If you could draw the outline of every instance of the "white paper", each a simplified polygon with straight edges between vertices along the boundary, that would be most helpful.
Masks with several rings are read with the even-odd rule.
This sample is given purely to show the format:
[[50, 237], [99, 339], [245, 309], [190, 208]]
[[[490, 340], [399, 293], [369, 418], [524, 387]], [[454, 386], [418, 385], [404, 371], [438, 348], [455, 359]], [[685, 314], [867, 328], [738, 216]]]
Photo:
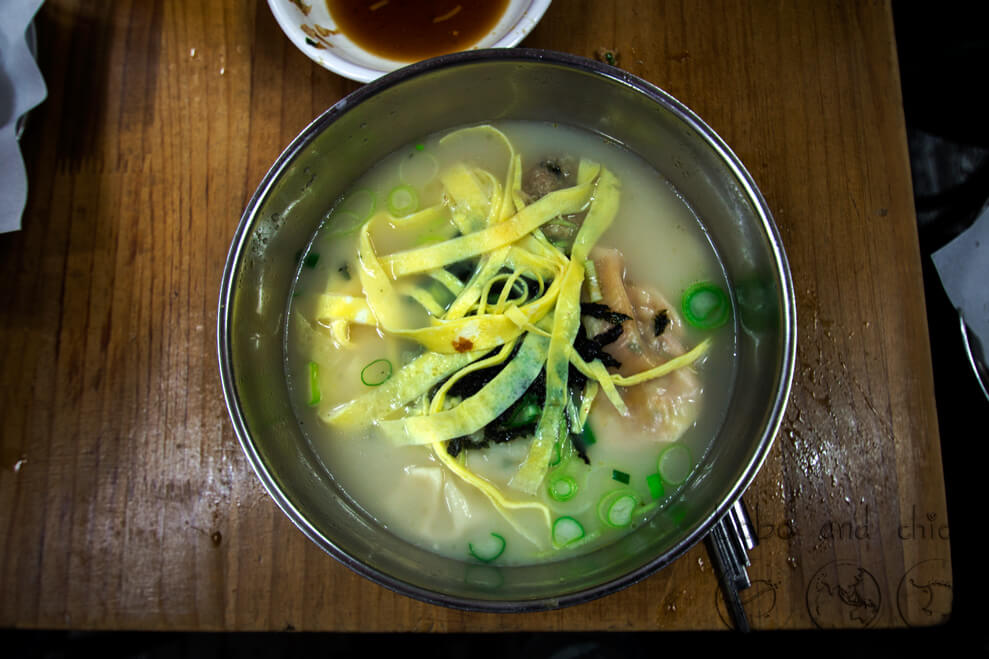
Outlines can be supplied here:
[[44, 0], [0, 0], [0, 233], [19, 229], [27, 198], [28, 180], [17, 136], [17, 124], [20, 117], [43, 101], [47, 94], [45, 82], [27, 42], [27, 29]]
[[954, 307], [958, 310], [970, 331], [976, 335], [984, 349], [989, 350], [989, 205], [969, 228], [932, 255], [933, 260], [945, 290]]

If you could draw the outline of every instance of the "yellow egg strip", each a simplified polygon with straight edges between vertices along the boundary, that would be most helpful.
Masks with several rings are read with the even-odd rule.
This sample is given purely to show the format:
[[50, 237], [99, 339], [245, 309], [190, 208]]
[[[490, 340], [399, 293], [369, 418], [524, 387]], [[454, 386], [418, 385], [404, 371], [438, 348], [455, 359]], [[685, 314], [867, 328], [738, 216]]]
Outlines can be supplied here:
[[628, 416], [629, 412], [627, 406], [619, 393], [610, 373], [600, 360], [596, 359], [589, 363], [584, 361], [571, 346], [568, 350], [568, 356], [572, 364], [582, 373], [590, 379], [596, 381], [601, 388], [601, 392], [622, 416]]
[[483, 356], [484, 352], [475, 352], [446, 354], [426, 352], [399, 369], [386, 381], [367, 393], [328, 411], [322, 417], [325, 422], [341, 427], [358, 428], [370, 426], [375, 420], [382, 419], [414, 401], [451, 374]]
[[594, 194], [594, 199], [589, 208], [587, 215], [576, 236], [571, 251], [570, 260], [583, 264], [588, 258], [590, 251], [604, 233], [611, 225], [618, 212], [621, 189], [620, 181], [606, 168], [598, 168], [593, 171], [600, 171]]
[[512, 274], [508, 276], [503, 285], [493, 311], [498, 314], [503, 313], [510, 300], [509, 296], [515, 288], [517, 282], [522, 288], [519, 298], [510, 301], [516, 306], [528, 297], [528, 287], [524, 279], [521, 279], [522, 272], [516, 269]]
[[430, 270], [427, 274], [432, 278], [444, 285], [452, 294], [457, 295], [464, 289], [464, 283], [460, 281], [457, 277], [444, 268]]
[[382, 421], [378, 424], [384, 435], [397, 445], [419, 445], [445, 441], [471, 434], [483, 428], [513, 404], [528, 388], [543, 368], [549, 341], [545, 338], [529, 332], [523, 340], [514, 358], [496, 375], [474, 395], [464, 400], [453, 408], [424, 416], [414, 416]]
[[413, 285], [399, 287], [402, 293], [412, 298], [422, 306], [431, 317], [441, 317], [445, 312], [445, 310], [428, 291], [419, 286]]
[[406, 328], [408, 324], [408, 319], [402, 307], [400, 297], [396, 291], [391, 279], [382, 267], [373, 247], [370, 236], [370, 228], [378, 216], [374, 217], [361, 227], [358, 237], [358, 271], [361, 284], [365, 294], [365, 299], [376, 319], [378, 326], [391, 331]]
[[393, 279], [403, 276], [427, 271], [480, 255], [491, 250], [509, 245], [523, 237], [558, 215], [577, 212], [587, 204], [593, 189], [592, 182], [551, 192], [505, 221], [475, 232], [435, 244], [395, 253], [381, 258], [381, 265]]
[[509, 248], [501, 248], [486, 255], [482, 258], [473, 276], [458, 296], [448, 308], [445, 319], [454, 319], [459, 318], [467, 314], [480, 298], [484, 286], [488, 280], [499, 272], [505, 263], [509, 252]]
[[474, 175], [479, 179], [484, 180], [487, 184], [490, 191], [488, 194], [488, 212], [485, 224], [487, 226], [498, 223], [502, 220], [501, 211], [503, 196], [501, 184], [495, 179], [494, 175], [487, 171], [482, 169], [474, 169]]
[[569, 365], [567, 348], [573, 345], [580, 323], [579, 295], [583, 278], [583, 266], [581, 261], [571, 261], [564, 275], [556, 305], [545, 369], [546, 393], [541, 415], [536, 427], [535, 436], [526, 458], [509, 484], [514, 488], [530, 494], [534, 494], [545, 474], [554, 447], [560, 439], [563, 417], [568, 395], [567, 385]]
[[463, 163], [456, 163], [442, 172], [440, 178], [452, 209], [453, 221], [463, 234], [472, 233], [482, 229], [488, 224], [487, 219], [492, 200], [484, 191], [474, 172]]
[[504, 263], [513, 269], [525, 271], [541, 279], [552, 278], [561, 275], [566, 264], [555, 258], [539, 255], [521, 246], [519, 242], [509, 248]]
[[618, 211], [620, 188], [617, 180], [608, 170], [582, 160], [579, 178], [584, 177], [585, 185], [595, 180], [589, 177], [597, 176], [594, 197], [587, 214], [575, 238], [567, 268], [563, 276], [554, 313], [554, 323], [546, 363], [546, 398], [527, 457], [511, 482], [512, 487], [528, 493], [534, 493], [545, 475], [554, 447], [560, 440], [563, 416], [568, 397], [567, 383], [570, 360], [569, 356], [580, 325], [580, 294], [585, 274], [584, 263], [591, 248], [612, 223]]
[[580, 428], [583, 428], [589, 416], [591, 407], [600, 389], [599, 383], [595, 379], [590, 379], [586, 382], [581, 401], [581, 405], [578, 412], [578, 420]]
[[503, 197], [501, 203], [500, 215], [497, 221], [504, 221], [520, 210], [525, 206], [524, 201], [520, 206], [518, 202], [521, 201], [521, 156], [513, 153], [513, 155], [503, 192]]
[[433, 397], [428, 410], [428, 414], [433, 414], [442, 410], [446, 394], [451, 387], [462, 378], [471, 373], [476, 371], [503, 363], [511, 353], [514, 348], [516, 342], [512, 341], [505, 344], [500, 351], [491, 357], [476, 361], [458, 371], [445, 381], [437, 391]]
[[691, 350], [651, 369], [637, 373], [631, 376], [622, 376], [615, 374], [611, 376], [611, 380], [618, 386], [630, 387], [649, 380], [665, 376], [679, 369], [690, 365], [706, 353], [710, 345], [711, 339], [706, 338]]
[[508, 522], [524, 537], [534, 544], [540, 544], [529, 532], [526, 528], [515, 521], [508, 511], [530, 509], [541, 512], [548, 529], [552, 526], [552, 515], [550, 509], [543, 503], [536, 501], [520, 502], [507, 499], [495, 486], [488, 481], [474, 474], [457, 460], [448, 454], [443, 443], [433, 443], [432, 448], [436, 456], [451, 472], [483, 493]]
[[354, 323], [373, 326], [377, 325], [377, 321], [365, 298], [339, 294], [326, 293], [320, 295], [316, 300], [314, 316], [317, 321], [327, 324], [332, 320], [343, 320]]

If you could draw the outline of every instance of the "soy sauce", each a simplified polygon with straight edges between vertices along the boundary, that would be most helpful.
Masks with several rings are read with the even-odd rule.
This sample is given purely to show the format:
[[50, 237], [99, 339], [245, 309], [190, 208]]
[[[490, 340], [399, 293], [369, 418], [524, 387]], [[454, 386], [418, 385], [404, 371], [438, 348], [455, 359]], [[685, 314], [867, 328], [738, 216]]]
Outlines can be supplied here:
[[403, 62], [411, 62], [443, 54], [469, 49], [497, 24], [507, 7], [508, 0], [326, 0], [327, 7], [339, 30], [358, 46], [380, 57]]

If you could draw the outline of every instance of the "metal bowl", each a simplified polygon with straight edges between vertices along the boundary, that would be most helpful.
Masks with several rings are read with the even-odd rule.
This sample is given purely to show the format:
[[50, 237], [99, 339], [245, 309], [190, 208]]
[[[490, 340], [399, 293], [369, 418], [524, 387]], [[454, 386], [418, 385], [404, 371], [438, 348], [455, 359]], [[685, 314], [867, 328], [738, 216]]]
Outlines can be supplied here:
[[[232, 242], [221, 285], [218, 319], [218, 347], [223, 390], [235, 431], [252, 466], [277, 505], [312, 540], [340, 562], [378, 584], [420, 600], [461, 609], [505, 612], [540, 610], [581, 603], [627, 587], [672, 562], [709, 533], [752, 481], [771, 447], [787, 401], [794, 367], [796, 322], [792, 284], [785, 253], [767, 205], [748, 172], [722, 140], [684, 105], [654, 86], [623, 71], [579, 57], [545, 51], [492, 49], [454, 54], [410, 65], [353, 92], [316, 119], [281, 154], [248, 204]], [[396, 148], [431, 133], [458, 125], [500, 119], [531, 119], [571, 124], [608, 136], [634, 151], [667, 177], [705, 223], [731, 281], [738, 339], [733, 393], [717, 439], [674, 506], [615, 543], [586, 554], [546, 564], [518, 567], [478, 565], [443, 557], [412, 545], [381, 527], [341, 490], [309, 446], [290, 405], [283, 362], [284, 320], [299, 249], [306, 245], [327, 211], [350, 182]]]

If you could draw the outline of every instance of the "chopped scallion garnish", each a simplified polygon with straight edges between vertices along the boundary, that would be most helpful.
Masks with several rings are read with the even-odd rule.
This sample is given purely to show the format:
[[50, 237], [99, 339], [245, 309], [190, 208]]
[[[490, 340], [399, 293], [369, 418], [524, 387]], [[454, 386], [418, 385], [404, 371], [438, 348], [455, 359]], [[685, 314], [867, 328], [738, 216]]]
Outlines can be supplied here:
[[562, 457], [562, 453], [560, 447], [560, 442], [558, 441], [554, 443], [554, 444], [549, 463], [549, 466], [554, 467], [560, 464]]
[[693, 467], [693, 461], [689, 450], [684, 444], [674, 443], [662, 451], [658, 459], [658, 472], [662, 480], [674, 485], [678, 485], [686, 480]]
[[612, 479], [626, 485], [630, 483], [630, 476], [628, 473], [618, 470], [613, 470], [612, 475]]
[[483, 562], [490, 562], [501, 556], [506, 547], [506, 542], [503, 536], [496, 533], [492, 532], [489, 538], [485, 538], [475, 543], [468, 543], [468, 551], [471, 556]]
[[585, 447], [588, 447], [596, 443], [596, 438], [592, 429], [589, 423], [585, 423], [582, 433], [582, 440]]
[[612, 527], [620, 527], [628, 525], [631, 521], [633, 513], [639, 504], [639, 499], [635, 492], [627, 487], [607, 492], [598, 503], [598, 516], [605, 525]]
[[555, 476], [551, 476], [549, 480], [548, 489], [549, 496], [555, 500], [560, 502], [567, 501], [575, 497], [578, 490], [578, 486], [576, 480], [571, 476], [567, 475]]
[[561, 226], [570, 229], [576, 230], [579, 228], [578, 225], [571, 221], [565, 219], [561, 217], [557, 217], [546, 224], [549, 225]]
[[662, 479], [658, 473], [653, 473], [646, 477], [646, 482], [653, 499], [659, 499], [663, 497], [665, 493], [665, 490], [663, 486]]
[[368, 363], [362, 370], [360, 375], [362, 383], [368, 386], [378, 386], [384, 383], [391, 377], [393, 370], [392, 363], [387, 359], [381, 358]]
[[414, 188], [408, 185], [403, 184], [395, 187], [388, 193], [387, 200], [388, 211], [395, 217], [403, 217], [415, 212], [418, 208], [418, 196]]
[[309, 397], [308, 406], [315, 406], [319, 404], [321, 400], [321, 392], [319, 382], [319, 365], [315, 362], [311, 361], [308, 363], [309, 385]]
[[508, 428], [517, 428], [532, 425], [537, 421], [541, 413], [541, 408], [536, 403], [532, 402], [517, 407], [516, 409], [505, 425]]
[[598, 513], [601, 520], [608, 526], [618, 528], [626, 526], [631, 522], [633, 513], [639, 503], [637, 496], [630, 489], [620, 489], [608, 493], [600, 501], [598, 507]]
[[554, 522], [552, 530], [552, 536], [554, 545], [558, 547], [562, 547], [573, 544], [583, 538], [585, 534], [584, 528], [574, 517], [565, 516], [559, 518]]
[[587, 259], [584, 264], [585, 268], [585, 276], [588, 288], [588, 295], [590, 303], [599, 303], [603, 298], [599, 280], [595, 265], [593, 260]]
[[730, 312], [730, 302], [726, 293], [718, 286], [710, 282], [699, 282], [688, 288], [684, 293], [681, 304], [684, 317], [688, 323], [701, 329], [713, 329], [719, 327], [727, 322]]
[[303, 265], [311, 269], [316, 267], [320, 257], [319, 253], [313, 252], [309, 252], [303, 260]]

